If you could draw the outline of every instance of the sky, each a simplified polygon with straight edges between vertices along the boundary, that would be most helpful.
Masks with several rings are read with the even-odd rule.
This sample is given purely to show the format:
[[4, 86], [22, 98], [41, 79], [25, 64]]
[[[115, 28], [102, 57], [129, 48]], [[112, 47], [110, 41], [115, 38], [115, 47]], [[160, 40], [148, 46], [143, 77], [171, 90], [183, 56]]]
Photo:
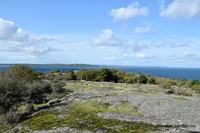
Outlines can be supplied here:
[[44, 64], [72, 64], [76, 63], [108, 65], [143, 66], [157, 66], [180, 67], [200, 67], [200, 0], [16, 0], [0, 0], [0, 63], [21, 63]]

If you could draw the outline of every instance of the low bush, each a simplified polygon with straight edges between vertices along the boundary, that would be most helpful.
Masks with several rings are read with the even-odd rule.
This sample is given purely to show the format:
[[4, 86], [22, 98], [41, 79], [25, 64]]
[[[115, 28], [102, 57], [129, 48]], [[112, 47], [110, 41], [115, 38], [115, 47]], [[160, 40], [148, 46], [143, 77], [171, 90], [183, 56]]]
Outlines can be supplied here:
[[37, 72], [32, 68], [27, 65], [16, 65], [12, 67], [5, 72], [4, 75], [6, 75], [11, 78], [13, 79], [23, 81], [21, 80], [25, 81], [28, 81], [39, 80], [39, 75], [41, 74]]
[[139, 75], [141, 76], [137, 77], [137, 83], [146, 84], [147, 82], [147, 77], [143, 75]]
[[97, 79], [98, 74], [99, 74], [98, 70], [88, 69], [89, 70], [84, 69], [86, 70], [79, 70], [76, 74], [78, 79], [82, 80], [91, 81], [96, 81]]
[[26, 115], [25, 114], [13, 111], [10, 111], [5, 114], [3, 114], [2, 118], [5, 123], [5, 124], [9, 124], [18, 123], [22, 121], [27, 117], [25, 117]]
[[193, 88], [191, 89], [195, 91], [195, 92], [200, 94], [200, 85], [194, 85], [190, 88]]
[[65, 82], [54, 82], [52, 86], [53, 90], [53, 93], [56, 94], [60, 94], [64, 92], [65, 92], [64, 85], [65, 87]]
[[65, 73], [65, 79], [68, 80], [76, 80], [77, 78], [74, 72], [75, 71], [69, 71]]
[[150, 84], [156, 84], [156, 80], [152, 77], [151, 77], [147, 79], [147, 83]]
[[52, 91], [51, 86], [48, 82], [40, 81], [36, 81], [26, 84], [26, 88], [27, 87], [25, 91], [24, 89], [25, 93], [26, 101], [29, 103], [43, 103], [45, 96], [45, 94], [50, 94]]

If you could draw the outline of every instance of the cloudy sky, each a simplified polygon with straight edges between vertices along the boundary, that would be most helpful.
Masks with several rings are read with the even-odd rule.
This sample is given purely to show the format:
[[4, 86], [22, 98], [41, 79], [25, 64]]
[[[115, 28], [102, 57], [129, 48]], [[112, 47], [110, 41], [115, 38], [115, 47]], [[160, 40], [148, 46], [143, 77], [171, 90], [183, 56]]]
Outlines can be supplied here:
[[200, 0], [16, 0], [2, 0], [0, 4], [0, 63], [39, 63], [43, 64], [56, 63], [67, 64], [78, 63], [116, 65], [154, 66], [189, 67], [200, 67]]

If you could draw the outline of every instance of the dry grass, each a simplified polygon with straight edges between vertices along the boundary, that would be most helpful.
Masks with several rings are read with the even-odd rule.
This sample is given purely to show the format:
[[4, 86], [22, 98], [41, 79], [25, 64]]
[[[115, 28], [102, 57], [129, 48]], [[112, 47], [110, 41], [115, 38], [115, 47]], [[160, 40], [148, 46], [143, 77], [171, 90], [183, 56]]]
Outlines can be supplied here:
[[84, 90], [89, 91], [95, 88], [110, 88], [115, 91], [117, 92], [132, 91], [133, 91], [141, 93], [150, 93], [154, 94], [162, 92], [161, 91], [157, 86], [145, 85], [140, 85], [140, 87], [138, 87], [133, 84], [119, 83], [103, 82], [99, 82], [83, 81], [68, 81], [66, 87], [66, 89], [75, 90]]

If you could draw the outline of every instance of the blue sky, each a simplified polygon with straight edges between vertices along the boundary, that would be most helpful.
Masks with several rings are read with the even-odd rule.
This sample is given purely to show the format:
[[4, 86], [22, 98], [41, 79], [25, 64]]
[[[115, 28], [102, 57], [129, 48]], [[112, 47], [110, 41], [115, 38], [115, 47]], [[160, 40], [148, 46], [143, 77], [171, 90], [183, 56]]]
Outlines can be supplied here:
[[113, 65], [157, 66], [186, 67], [200, 67], [200, 14], [200, 0], [111, 0], [36, 0], [21, 0], [15, 1], [11, 0], [1, 1], [0, 8], [0, 63], [39, 63], [43, 64], [56, 63], [66, 64], [79, 63]]

